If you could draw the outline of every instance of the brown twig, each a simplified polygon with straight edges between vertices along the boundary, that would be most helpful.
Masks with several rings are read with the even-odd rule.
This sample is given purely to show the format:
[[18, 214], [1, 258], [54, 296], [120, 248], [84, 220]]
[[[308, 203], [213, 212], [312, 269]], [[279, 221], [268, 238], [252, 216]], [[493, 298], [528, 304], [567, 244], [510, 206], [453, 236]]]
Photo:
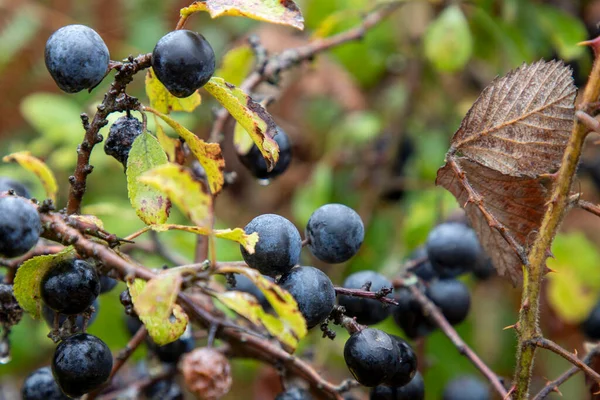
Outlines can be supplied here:
[[392, 298], [386, 296], [392, 291], [383, 289], [375, 292], [359, 289], [352, 289], [340, 287], [335, 287], [336, 294], [340, 295], [339, 294], [348, 296], [364, 298], [377, 300], [383, 303], [395, 305], [399, 304]]
[[[547, 383], [545, 387], [536, 395], [534, 396], [533, 400], [542, 400], [547, 397], [550, 393], [558, 391], [559, 386], [563, 384], [573, 376], [582, 370], [577, 366], [573, 366], [558, 377], [554, 380]], [[600, 347], [596, 346], [586, 355], [582, 361], [585, 365], [589, 365], [593, 360], [600, 352]]]
[[471, 362], [488, 380], [503, 399], [507, 398], [507, 392], [497, 376], [478, 356], [460, 337], [453, 327], [449, 323], [440, 311], [419, 289], [415, 284], [408, 287], [415, 299], [421, 306], [423, 311], [450, 340], [458, 350], [460, 354], [468, 358]]
[[[306, 61], [311, 60], [318, 54], [345, 43], [363, 38], [367, 31], [378, 24], [401, 6], [403, 2], [394, 2], [380, 7], [366, 16], [360, 25], [330, 37], [315, 40], [306, 45], [286, 50], [281, 53], [270, 56], [262, 65], [258, 65], [256, 70], [249, 75], [239, 87], [248, 94], [252, 91], [262, 82], [276, 82], [282, 72], [287, 70]], [[226, 124], [230, 115], [225, 109], [220, 109], [215, 115], [215, 120], [211, 129], [210, 138], [210, 142], [218, 142], [220, 135], [224, 132]]]
[[589, 212], [597, 216], [600, 216], [600, 205], [595, 204], [588, 201], [582, 200], [580, 199], [576, 199], [574, 203], [577, 207]]
[[553, 342], [545, 338], [534, 338], [527, 343], [530, 345], [536, 347], [547, 349], [562, 357], [581, 370], [589, 376], [593, 380], [600, 385], [600, 375], [584, 362], [577, 357], [576, 354], [572, 353]]
[[84, 139], [77, 149], [77, 164], [73, 175], [68, 178], [71, 185], [67, 207], [67, 214], [79, 213], [82, 199], [85, 193], [87, 176], [92, 172], [93, 168], [89, 163], [90, 157], [94, 146], [102, 141], [102, 137], [99, 133], [100, 129], [108, 123], [107, 119], [108, 115], [114, 112], [139, 109], [139, 101], [125, 93], [126, 86], [133, 80], [133, 76], [139, 71], [150, 67], [151, 54], [144, 54], [135, 58], [130, 57], [129, 62], [121, 63], [116, 63], [113, 67], [117, 72], [111, 85], [102, 102], [99, 106], [91, 122], [86, 114], [80, 115], [85, 131]]

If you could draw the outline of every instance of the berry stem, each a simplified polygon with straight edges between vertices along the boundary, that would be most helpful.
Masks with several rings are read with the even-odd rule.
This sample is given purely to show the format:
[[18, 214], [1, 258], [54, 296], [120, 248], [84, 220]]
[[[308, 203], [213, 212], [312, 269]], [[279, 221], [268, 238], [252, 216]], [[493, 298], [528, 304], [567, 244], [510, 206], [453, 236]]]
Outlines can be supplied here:
[[[585, 124], [581, 123], [580, 119], [575, 117], [572, 132], [562, 159], [561, 166], [556, 176], [554, 188], [539, 231], [528, 256], [529, 268], [523, 268], [524, 282], [520, 315], [516, 328], [518, 336], [517, 365], [514, 378], [514, 400], [525, 400], [529, 398], [529, 388], [531, 379], [536, 347], [530, 345], [531, 341], [542, 337], [538, 322], [539, 318], [539, 303], [542, 283], [546, 268], [546, 259], [565, 212], [569, 205], [569, 196], [584, 142], [589, 130]], [[597, 55], [592, 70], [578, 109], [585, 110], [589, 104], [596, 102], [600, 95], [600, 62]]]

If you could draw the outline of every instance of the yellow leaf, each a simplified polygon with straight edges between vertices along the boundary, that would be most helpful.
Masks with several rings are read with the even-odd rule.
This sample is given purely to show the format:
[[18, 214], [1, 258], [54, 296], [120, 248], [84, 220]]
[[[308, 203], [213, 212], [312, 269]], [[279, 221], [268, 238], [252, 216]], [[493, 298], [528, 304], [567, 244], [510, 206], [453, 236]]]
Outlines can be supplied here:
[[[249, 268], [229, 266], [220, 268], [218, 273], [235, 273], [242, 274], [249, 278], [259, 289], [263, 293], [278, 316], [277, 318], [270, 314], [265, 313], [260, 315], [260, 321], [265, 328], [282, 343], [286, 345], [292, 352], [296, 349], [299, 341], [306, 336], [307, 332], [306, 322], [298, 309], [297, 303], [290, 293], [281, 288], [275, 283], [270, 281], [264, 277], [257, 271]], [[257, 318], [256, 311], [249, 310], [250, 317]], [[245, 316], [246, 315], [232, 308], [235, 311]], [[224, 300], [233, 303], [230, 299]], [[238, 297], [238, 301], [243, 301]], [[237, 304], [235, 306], [239, 308]]]
[[151, 107], [162, 113], [168, 114], [172, 111], [179, 111], [192, 112], [195, 108], [201, 104], [201, 96], [197, 91], [189, 97], [183, 98], [178, 98], [170, 94], [164, 86], [156, 77], [151, 67], [147, 72], [145, 82], [146, 93], [149, 99]]
[[207, 193], [202, 182], [195, 180], [191, 172], [188, 168], [172, 163], [166, 163], [148, 171], [138, 178], [139, 181], [167, 194], [170, 200], [195, 224], [204, 227], [210, 227], [211, 223], [210, 218], [212, 206], [212, 197]]
[[150, 336], [155, 343], [160, 346], [167, 344], [176, 340], [184, 333], [189, 319], [187, 315], [179, 305], [175, 304], [176, 299], [181, 287], [182, 279], [179, 274], [169, 273], [163, 273], [147, 282], [140, 279], [136, 279], [132, 282], [127, 283], [134, 306], [134, 308], [140, 319], [144, 324]]
[[196, 157], [204, 169], [206, 173], [211, 192], [216, 195], [221, 189], [224, 183], [223, 171], [225, 167], [225, 163], [221, 151], [219, 144], [213, 143], [207, 143], [199, 138], [186, 128], [171, 118], [151, 108], [146, 108], [146, 110], [152, 112], [164, 121], [175, 130], [177, 134], [185, 140], [191, 151]]
[[243, 45], [229, 50], [223, 57], [221, 66], [214, 75], [222, 77], [226, 81], [236, 85], [241, 85], [244, 79], [249, 75], [252, 70], [254, 59], [254, 54], [251, 48], [247, 45]]
[[38, 178], [44, 187], [46, 194], [52, 201], [56, 201], [56, 196], [58, 189], [54, 175], [45, 163], [39, 159], [31, 155], [30, 151], [23, 151], [21, 152], [13, 153], [4, 157], [3, 162], [16, 162], [26, 169], [34, 173]]
[[[215, 230], [212, 232], [215, 237], [231, 240], [240, 244], [251, 254], [253, 254], [255, 250], [255, 246], [259, 238], [258, 233], [254, 232], [251, 234], [246, 234], [244, 230], [240, 228], [232, 229], [227, 229]], [[191, 226], [172, 224], [161, 224], [159, 225], [152, 225], [151, 228], [157, 232], [161, 232], [171, 230], [179, 230], [206, 236], [211, 234], [210, 227]]]
[[187, 7], [180, 10], [180, 15], [186, 17], [193, 13], [201, 11], [208, 11], [212, 19], [225, 15], [232, 16], [242, 16], [258, 20], [279, 24], [288, 25], [296, 28], [300, 30], [304, 30], [304, 19], [297, 5], [291, 0], [257, 0], [253, 1], [241, 0], [207, 0], [205, 1], [197, 1]]
[[157, 120], [155, 115], [156, 125], [156, 136], [159, 143], [167, 155], [169, 161], [175, 162], [176, 158], [176, 151], [179, 146], [179, 142], [177, 139], [169, 137], [164, 131], [164, 130]]
[[203, 87], [218, 100], [247, 132], [252, 138], [264, 157], [270, 172], [279, 158], [279, 149], [277, 144], [273, 137], [277, 131], [276, 125], [272, 118], [263, 106], [253, 101], [251, 97], [238, 88], [226, 82], [222, 78], [214, 77]]
[[246, 130], [240, 124], [236, 122], [235, 124], [233, 141], [237, 152], [240, 155], [246, 155], [250, 151], [254, 144], [253, 140]]

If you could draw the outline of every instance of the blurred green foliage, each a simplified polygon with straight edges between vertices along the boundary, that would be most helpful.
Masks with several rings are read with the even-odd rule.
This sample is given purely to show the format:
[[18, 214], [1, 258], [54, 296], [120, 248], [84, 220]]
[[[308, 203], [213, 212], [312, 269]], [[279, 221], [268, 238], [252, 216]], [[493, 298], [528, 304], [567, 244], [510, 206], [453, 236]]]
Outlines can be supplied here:
[[[523, 63], [556, 56], [574, 65], [578, 85], [588, 73], [591, 59], [589, 51], [575, 44], [596, 30], [585, 25], [581, 17], [599, 1], [583, 1], [580, 9], [555, 5], [571, 2], [520, 0], [477, 0], [468, 2], [410, 1], [398, 12], [366, 34], [362, 41], [345, 44], [321, 57], [334, 65], [325, 71], [320, 58], [300, 72], [294, 72], [271, 111], [293, 140], [295, 158], [289, 171], [266, 187], [256, 183], [237, 161], [233, 151], [226, 151], [227, 170], [238, 172], [238, 182], [219, 197], [217, 204], [217, 228], [243, 226], [258, 213], [278, 212], [294, 220], [301, 232], [312, 211], [324, 203], [339, 202], [354, 207], [368, 223], [365, 241], [358, 255], [346, 265], [324, 266], [304, 251], [302, 262], [324, 267], [337, 285], [352, 271], [369, 268], [394, 276], [409, 253], [423, 243], [431, 227], [448, 216], [457, 206], [451, 195], [434, 186], [437, 168], [442, 165], [451, 135], [480, 91], [496, 76]], [[38, 49], [30, 63], [22, 67], [27, 91], [18, 95], [3, 93], [2, 98], [20, 111], [1, 117], [15, 122], [9, 130], [0, 131], [2, 155], [25, 149], [44, 159], [56, 174], [60, 185], [58, 205], [64, 207], [68, 192], [68, 178], [76, 164], [76, 149], [83, 136], [79, 114], [94, 111], [109, 83], [110, 76], [90, 94], [65, 95], [57, 92], [43, 67], [43, 44], [51, 31], [44, 23], [52, 14], [68, 15], [68, 21], [103, 27], [89, 1], [61, 10], [41, 0], [24, 2], [23, 7], [10, 7], [0, 1], [0, 74], [15, 76], [21, 49], [29, 45]], [[500, 278], [481, 283], [466, 277], [476, 299], [468, 320], [457, 328], [461, 335], [499, 375], [509, 377], [514, 366], [514, 332], [501, 330], [516, 321], [519, 293]], [[597, 270], [600, 257], [594, 245], [578, 234], [560, 237], [553, 248], [556, 259], [550, 266], [558, 271], [550, 277], [550, 303], [562, 319], [577, 323], [600, 293]], [[121, 164], [106, 156], [98, 144], [92, 156], [94, 171], [89, 177], [83, 212], [100, 216], [107, 230], [123, 237], [143, 227], [128, 201], [126, 180]], [[113, 1], [109, 4], [121, 7], [118, 34], [100, 30], [99, 34], [112, 38], [111, 57], [117, 59], [151, 50], [158, 39], [174, 26], [181, 1]], [[202, 33], [212, 44], [219, 60], [226, 54], [230, 62], [219, 71], [228, 79], [239, 85], [253, 57], [244, 46], [244, 38], [267, 25], [241, 18], [210, 19], [205, 15], [195, 15], [186, 26]], [[357, 25], [363, 16], [380, 2], [362, 0], [298, 1], [306, 20], [306, 33], [299, 34], [283, 27], [265, 32], [285, 44], [314, 37], [328, 36]], [[0, 385], [16, 382], [37, 366], [48, 364], [53, 347], [44, 323], [27, 318], [12, 331], [13, 362], [0, 366]], [[476, 371], [439, 331], [417, 346], [425, 372], [428, 399], [437, 399], [449, 378]], [[298, 354], [310, 355], [325, 374], [340, 380], [349, 377], [340, 354], [347, 334], [336, 328], [339, 336], [333, 343], [313, 331], [302, 343]], [[100, 315], [89, 331], [105, 340], [114, 352], [125, 346], [128, 339], [118, 298], [124, 284], [100, 298]], [[382, 155], [399, 136], [409, 138], [415, 148], [401, 174], [392, 174], [404, 194], [399, 200], [387, 201], [370, 197], [390, 182], [382, 182]], [[203, 103], [193, 114], [177, 113], [172, 117], [203, 138], [208, 136], [214, 102], [203, 95]], [[235, 360], [234, 391], [226, 398], [247, 398], [261, 368], [258, 363]], [[192, 261], [196, 237], [188, 233], [172, 231], [158, 234], [168, 248]], [[0, 165], [0, 173], [25, 180], [39, 199], [44, 192], [33, 176], [14, 165]], [[238, 244], [224, 240], [217, 240], [217, 258], [224, 261], [241, 260]], [[136, 251], [133, 256], [149, 268], [160, 268], [167, 262], [156, 255]], [[543, 358], [537, 363], [538, 375], [552, 377], [559, 373], [554, 359]], [[302, 75], [338, 84], [331, 89], [306, 89]], [[570, 384], [562, 390], [566, 398], [582, 398], [581, 385]], [[127, 90], [144, 101], [143, 74]], [[390, 319], [378, 325], [391, 333], [402, 334]], [[171, 223], [188, 223], [177, 210], [172, 210]], [[574, 334], [558, 338], [581, 344], [581, 338]], [[148, 119], [149, 131], [154, 131], [153, 117]], [[143, 345], [134, 358], [144, 358]], [[225, 146], [231, 148], [231, 141], [226, 137]], [[100, 132], [106, 137], [108, 126]]]

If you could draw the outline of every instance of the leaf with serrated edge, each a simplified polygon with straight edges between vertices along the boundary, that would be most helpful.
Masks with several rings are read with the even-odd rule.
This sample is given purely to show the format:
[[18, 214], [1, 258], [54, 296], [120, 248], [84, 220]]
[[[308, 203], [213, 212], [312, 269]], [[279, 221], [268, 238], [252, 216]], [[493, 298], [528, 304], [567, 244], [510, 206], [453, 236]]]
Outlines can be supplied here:
[[559, 61], [544, 62], [540, 61], [530, 65], [524, 65], [493, 81], [482, 93], [465, 117], [452, 139], [449, 155], [456, 153], [507, 175], [535, 177], [541, 174], [553, 172], [558, 169], [570, 134], [574, 116], [574, 102], [576, 90], [570, 69]]
[[4, 162], [16, 162], [24, 168], [35, 174], [42, 184], [49, 199], [56, 202], [56, 196], [58, 189], [57, 183], [53, 173], [43, 161], [31, 155], [30, 151], [23, 151], [21, 152], [13, 153], [2, 158]]
[[145, 80], [145, 85], [146, 93], [149, 99], [151, 107], [162, 113], [168, 114], [172, 111], [178, 111], [193, 112], [201, 103], [201, 96], [197, 91], [188, 97], [182, 98], [178, 98], [172, 95], [156, 77], [151, 67], [147, 72]]
[[[504, 229], [516, 243], [523, 253], [534, 241], [546, 208], [550, 193], [544, 180], [525, 177], [518, 178], [506, 175], [464, 158], [459, 158], [449, 162], [439, 170], [436, 183], [450, 191], [465, 210], [470, 222], [487, 254], [491, 257], [494, 265], [500, 275], [509, 277], [515, 285], [522, 280], [522, 260], [514, 249], [498, 229]], [[477, 205], [477, 197], [481, 198], [481, 205]], [[459, 178], [464, 173], [464, 179]]]
[[256, 0], [252, 1], [242, 0], [207, 0], [205, 1], [196, 1], [189, 6], [180, 10], [180, 16], [188, 16], [193, 13], [203, 11], [209, 12], [211, 18], [217, 18], [225, 15], [232, 16], [240, 16], [273, 23], [286, 25], [294, 27], [300, 30], [304, 30], [304, 19], [297, 5], [291, 0]]
[[14, 281], [14, 295], [22, 309], [31, 315], [35, 319], [39, 318], [42, 306], [41, 289], [41, 281], [46, 273], [63, 260], [76, 256], [73, 247], [67, 247], [59, 253], [34, 257], [24, 262], [18, 269]]
[[179, 274], [164, 273], [159, 275], [147, 282], [140, 279], [136, 279], [132, 282], [128, 282], [128, 287], [136, 313], [145, 326], [151, 338], [157, 345], [162, 346], [177, 340], [185, 331], [189, 319], [187, 315], [180, 306], [174, 303], [180, 290], [182, 279]]
[[[258, 241], [259, 237], [257, 232], [253, 232], [252, 234], [246, 234], [244, 230], [240, 228], [232, 229], [221, 229], [213, 230], [212, 232], [215, 237], [231, 240], [241, 244], [249, 254], [254, 254], [255, 246]], [[171, 230], [179, 230], [197, 234], [200, 235], [210, 235], [210, 228], [206, 227], [171, 224], [163, 224], [161, 225], [154, 225], [150, 227], [154, 230], [160, 232]]]
[[223, 106], [250, 135], [264, 157], [269, 170], [273, 168], [279, 157], [279, 148], [273, 137], [276, 133], [276, 125], [272, 118], [262, 105], [253, 101], [251, 97], [238, 88], [226, 82], [222, 78], [214, 77], [203, 87], [223, 105]]
[[[270, 281], [262, 276], [259, 272], [249, 268], [230, 266], [219, 268], [219, 273], [236, 273], [244, 275], [249, 278], [264, 295], [279, 318], [263, 318], [262, 322], [265, 328], [293, 351], [297, 346], [298, 343], [307, 333], [306, 321], [298, 309], [297, 303], [291, 294], [280, 287], [275, 283]], [[277, 319], [281, 322], [282, 326], [280, 329]], [[275, 334], [275, 332], [280, 330], [280, 334]]]
[[168, 162], [166, 154], [162, 149], [156, 138], [146, 132], [144, 132], [136, 138], [129, 153], [126, 169], [128, 193], [131, 204], [142, 221], [148, 225], [155, 224], [160, 224], [165, 223], [169, 215], [170, 203], [168, 198], [164, 196], [162, 192], [138, 180], [141, 175], [155, 167], [164, 164]]
[[211, 225], [210, 217], [212, 206], [212, 197], [207, 193], [203, 183], [194, 178], [191, 171], [187, 168], [173, 163], [166, 163], [146, 172], [146, 173], [138, 178], [139, 181], [167, 194], [170, 200], [194, 223], [202, 227], [207, 227]]
[[207, 178], [212, 194], [216, 194], [221, 190], [224, 183], [224, 179], [223, 172], [225, 165], [220, 145], [216, 143], [207, 143], [199, 138], [186, 128], [168, 116], [153, 110], [149, 110], [153, 112], [175, 130], [177, 134], [185, 140], [190, 150], [196, 157], [206, 172]]

